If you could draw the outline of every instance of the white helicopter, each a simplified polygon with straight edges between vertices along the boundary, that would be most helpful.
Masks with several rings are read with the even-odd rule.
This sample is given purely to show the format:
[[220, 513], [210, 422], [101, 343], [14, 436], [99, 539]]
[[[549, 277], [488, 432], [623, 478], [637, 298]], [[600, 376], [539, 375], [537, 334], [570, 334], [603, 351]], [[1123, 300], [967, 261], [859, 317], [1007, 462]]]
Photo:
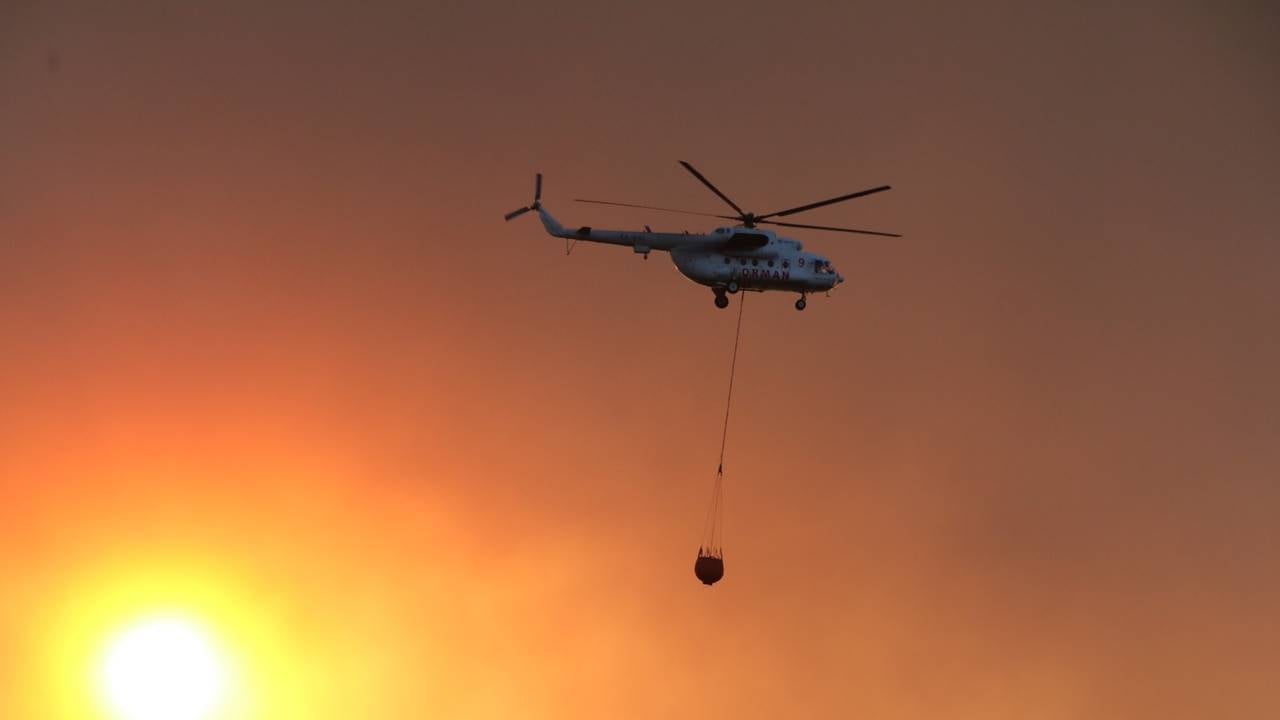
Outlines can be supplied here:
[[560, 224], [540, 203], [542, 175], [536, 174], [534, 202], [505, 215], [505, 221], [509, 221], [531, 210], [536, 211], [549, 235], [566, 239], [566, 254], [578, 240], [628, 246], [646, 258], [652, 250], [668, 251], [678, 270], [694, 282], [710, 287], [714, 294], [716, 307], [723, 309], [729, 305], [728, 295], [744, 290], [762, 292], [771, 290], [797, 292], [801, 295], [795, 304], [797, 310], [805, 310], [807, 293], [828, 292], [845, 280], [826, 257], [803, 251], [802, 242], [756, 226], [761, 224], [901, 238], [898, 234], [877, 231], [791, 223], [766, 219], [786, 216], [892, 189], [886, 185], [788, 209], [759, 215], [744, 211], [687, 162], [680, 161], [681, 165], [738, 213], [732, 216], [614, 202], [576, 199], [580, 202], [638, 208], [705, 216], [739, 221], [740, 225], [719, 227], [706, 234], [653, 232], [647, 225], [644, 231], [602, 230], [586, 226], [571, 230]]

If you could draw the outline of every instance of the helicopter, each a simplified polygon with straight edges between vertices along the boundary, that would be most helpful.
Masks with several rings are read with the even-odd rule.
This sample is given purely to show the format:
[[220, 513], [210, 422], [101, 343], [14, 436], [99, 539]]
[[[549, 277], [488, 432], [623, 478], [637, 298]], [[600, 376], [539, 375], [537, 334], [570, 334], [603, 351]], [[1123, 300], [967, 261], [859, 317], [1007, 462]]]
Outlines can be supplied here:
[[534, 199], [531, 205], [519, 208], [505, 215], [505, 222], [535, 210], [549, 235], [566, 240], [566, 254], [577, 240], [627, 246], [646, 259], [651, 251], [668, 251], [679, 272], [692, 281], [711, 288], [716, 308], [725, 309], [729, 304], [728, 295], [744, 291], [783, 291], [800, 293], [795, 305], [797, 310], [805, 310], [807, 294], [831, 291], [845, 280], [829, 259], [819, 254], [804, 251], [802, 242], [758, 225], [766, 225], [901, 238], [899, 234], [878, 231], [794, 223], [767, 219], [787, 216], [889, 190], [892, 186], [884, 185], [763, 215], [744, 211], [687, 161], [678, 161], [682, 166], [735, 211], [737, 215], [724, 215], [608, 201], [579, 199], [575, 202], [654, 210], [704, 216], [737, 221], [738, 225], [718, 227], [707, 233], [671, 232], [654, 232], [646, 225], [644, 231], [596, 229], [585, 225], [572, 230], [559, 223], [541, 204], [542, 174], [536, 174]]

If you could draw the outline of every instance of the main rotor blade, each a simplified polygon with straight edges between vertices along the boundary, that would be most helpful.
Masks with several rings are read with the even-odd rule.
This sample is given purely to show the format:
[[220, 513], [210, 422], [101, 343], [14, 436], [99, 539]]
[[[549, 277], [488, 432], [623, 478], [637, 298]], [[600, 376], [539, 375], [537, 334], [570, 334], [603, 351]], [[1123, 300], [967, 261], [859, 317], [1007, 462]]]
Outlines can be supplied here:
[[506, 214], [504, 217], [504, 221], [509, 221], [531, 210], [533, 207], [524, 207]]
[[535, 203], [540, 200], [542, 185], [542, 174], [537, 172], [536, 176], [535, 187]]
[[727, 216], [701, 212], [634, 204], [586, 199], [575, 199], [576, 202], [606, 205], [646, 209], [702, 216], [734, 220], [740, 219], [733, 216]]
[[788, 227], [830, 231], [891, 237], [903, 237], [899, 234], [876, 231], [856, 229], [793, 223], [767, 220], [756, 220], [762, 224], [767, 224]]
[[705, 177], [688, 162], [682, 160], [678, 162], [737, 212], [739, 213], [739, 218], [747, 214], [716, 187]]
[[817, 202], [785, 210], [757, 216], [757, 220], [764, 218], [789, 215], [848, 200], [890, 190], [891, 186], [885, 185]]

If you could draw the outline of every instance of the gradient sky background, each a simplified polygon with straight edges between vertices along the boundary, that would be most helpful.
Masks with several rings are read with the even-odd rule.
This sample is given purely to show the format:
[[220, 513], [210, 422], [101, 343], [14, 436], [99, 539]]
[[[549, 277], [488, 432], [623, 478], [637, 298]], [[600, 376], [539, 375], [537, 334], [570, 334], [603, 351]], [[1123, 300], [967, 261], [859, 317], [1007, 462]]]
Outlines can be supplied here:
[[[1272, 3], [695, 3], [309, 3], [7, 2], [0, 8], [0, 718], [92, 718], [79, 684], [86, 654], [112, 622], [155, 606], [198, 612], [245, 663], [246, 697], [226, 718], [1117, 718], [1256, 718], [1280, 716], [1280, 331], [1280, 17]], [[533, 172], [545, 172], [545, 203], [565, 223], [703, 230], [701, 219], [572, 204], [578, 196], [723, 211], [675, 160], [689, 159], [744, 207], [764, 212], [888, 182], [895, 191], [808, 214], [803, 220], [902, 231], [904, 240], [798, 233], [808, 246], [832, 257], [848, 282], [800, 315], [787, 295], [749, 296], [727, 465], [727, 579], [708, 591], [690, 573], [715, 466], [734, 318], [657, 254], [646, 262], [621, 248], [580, 245], [571, 257], [530, 218], [504, 225], [501, 214], [529, 201]]]

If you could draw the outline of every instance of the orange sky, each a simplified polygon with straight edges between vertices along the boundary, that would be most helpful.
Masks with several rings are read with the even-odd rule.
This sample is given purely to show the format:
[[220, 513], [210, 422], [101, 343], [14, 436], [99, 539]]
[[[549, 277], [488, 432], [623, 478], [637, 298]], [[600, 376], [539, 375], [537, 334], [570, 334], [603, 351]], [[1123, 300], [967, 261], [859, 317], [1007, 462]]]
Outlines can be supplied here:
[[[202, 612], [245, 660], [248, 700], [226, 718], [1027, 718], [1275, 717], [1280, 605], [1280, 290], [1277, 14], [1273, 10], [1163, 4], [1092, 10], [1001, 4], [713, 4], [656, 3], [621, 11], [597, 3], [310, 5], [266, 11], [243, 1], [194, 10], [186, 3], [13, 3], [0, 8], [0, 562], [0, 718], [86, 718], [76, 679], [98, 633], [129, 614], [172, 604]], [[700, 219], [572, 204], [582, 196], [722, 212], [716, 200], [675, 164], [689, 159], [744, 207], [764, 212], [887, 182], [895, 191], [806, 215], [803, 221], [902, 231], [904, 240], [796, 234], [835, 261], [848, 282], [800, 315], [787, 295], [749, 296], [727, 462], [726, 580], [709, 591], [690, 572], [715, 465], [734, 318], [657, 254], [646, 262], [620, 248], [580, 245], [571, 257], [530, 218], [504, 225], [501, 214], [528, 201], [534, 171], [546, 174], [545, 203], [565, 223], [699, 230]]]

